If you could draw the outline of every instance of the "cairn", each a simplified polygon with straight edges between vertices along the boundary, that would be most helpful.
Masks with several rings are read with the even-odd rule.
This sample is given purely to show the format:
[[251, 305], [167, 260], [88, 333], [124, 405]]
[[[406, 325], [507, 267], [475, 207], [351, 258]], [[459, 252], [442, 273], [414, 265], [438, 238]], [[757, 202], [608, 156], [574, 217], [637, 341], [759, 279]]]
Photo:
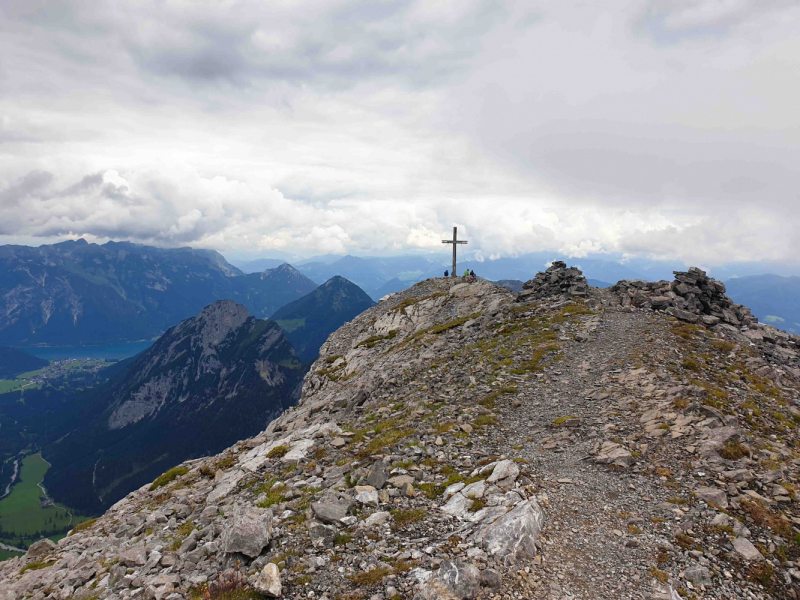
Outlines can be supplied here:
[[518, 296], [519, 301], [529, 300], [557, 296], [562, 296], [566, 298], [586, 298], [589, 294], [589, 286], [581, 270], [574, 267], [567, 268], [566, 264], [562, 261], [555, 261], [546, 271], [540, 272], [532, 279], [524, 283], [523, 290]]
[[611, 287], [610, 291], [618, 296], [622, 305], [664, 311], [681, 320], [693, 323], [701, 323], [710, 327], [722, 322], [736, 327], [747, 326], [757, 323], [757, 318], [752, 315], [749, 308], [736, 304], [725, 294], [726, 289], [723, 283], [707, 276], [706, 272], [696, 267], [692, 267], [687, 271], [674, 271], [675, 280], [671, 282], [667, 281], [648, 282], [640, 280], [623, 280]]

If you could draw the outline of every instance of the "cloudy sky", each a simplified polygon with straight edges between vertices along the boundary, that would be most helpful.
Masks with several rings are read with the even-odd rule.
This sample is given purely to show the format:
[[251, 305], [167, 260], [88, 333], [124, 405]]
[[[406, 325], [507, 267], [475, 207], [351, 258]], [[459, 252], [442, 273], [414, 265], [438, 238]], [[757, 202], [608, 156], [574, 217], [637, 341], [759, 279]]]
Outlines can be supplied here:
[[454, 224], [488, 257], [550, 248], [578, 257], [598, 251], [695, 261], [796, 260], [800, 248], [800, 5], [794, 0], [662, 0], [640, 1], [366, 0], [130, 0], [123, 2], [80, 0], [4, 0], [0, 5], [0, 243], [38, 244], [82, 236], [94, 241], [126, 239], [164, 246], [189, 245], [214, 248], [231, 255], [268, 256], [275, 250], [297, 253], [393, 254], [442, 248], [441, 239]]

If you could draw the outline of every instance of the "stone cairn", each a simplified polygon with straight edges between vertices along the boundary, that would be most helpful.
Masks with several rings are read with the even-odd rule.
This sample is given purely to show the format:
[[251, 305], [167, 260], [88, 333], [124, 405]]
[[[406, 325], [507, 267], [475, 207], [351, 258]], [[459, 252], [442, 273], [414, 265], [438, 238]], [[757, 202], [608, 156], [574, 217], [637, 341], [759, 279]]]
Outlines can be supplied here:
[[664, 311], [681, 320], [692, 323], [701, 323], [709, 327], [722, 323], [726, 323], [735, 327], [748, 326], [757, 323], [757, 318], [752, 315], [749, 308], [734, 303], [725, 293], [726, 289], [723, 283], [707, 276], [703, 270], [692, 266], [687, 272], [675, 271], [675, 278], [673, 282], [666, 281], [648, 282], [640, 280], [623, 280], [611, 287], [610, 291], [618, 296], [622, 305]]
[[589, 286], [581, 270], [573, 267], [568, 268], [563, 261], [555, 261], [546, 271], [540, 272], [532, 279], [524, 283], [523, 289], [518, 296], [519, 301], [538, 299], [555, 296], [562, 296], [566, 298], [586, 298], [589, 294]]

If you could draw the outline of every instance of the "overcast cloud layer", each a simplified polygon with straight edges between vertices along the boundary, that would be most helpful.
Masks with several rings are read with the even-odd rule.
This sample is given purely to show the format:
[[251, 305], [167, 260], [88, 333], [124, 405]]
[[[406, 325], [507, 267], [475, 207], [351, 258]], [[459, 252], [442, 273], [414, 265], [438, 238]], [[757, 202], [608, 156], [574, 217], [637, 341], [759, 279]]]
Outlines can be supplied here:
[[577, 257], [604, 251], [695, 261], [795, 260], [800, 252], [800, 36], [800, 7], [795, 0], [701, 0], [510, 2], [499, 0], [304, 0], [249, 1], [145, 0], [120, 3], [83, 0], [4, 0], [0, 5], [0, 243], [40, 244], [84, 235], [89, 240], [126, 239], [165, 246], [191, 245], [265, 256], [272, 250], [375, 254], [441, 248], [441, 238], [455, 224], [486, 257], [551, 248]]

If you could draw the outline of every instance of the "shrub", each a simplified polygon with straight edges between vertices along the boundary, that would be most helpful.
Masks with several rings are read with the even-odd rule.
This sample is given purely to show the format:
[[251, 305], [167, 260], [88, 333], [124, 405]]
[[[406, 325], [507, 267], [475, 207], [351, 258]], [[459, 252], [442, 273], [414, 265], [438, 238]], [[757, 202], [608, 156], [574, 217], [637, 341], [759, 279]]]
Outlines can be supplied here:
[[731, 440], [726, 443], [720, 452], [720, 456], [726, 459], [733, 460], [737, 460], [745, 456], [750, 454], [749, 448], [740, 442], [739, 441]]
[[191, 591], [189, 595], [190, 600], [260, 600], [263, 596], [248, 586], [245, 578], [240, 574], [238, 564], [236, 568], [232, 573], [220, 575], [218, 579], [210, 584], [204, 585]]
[[189, 472], [190, 469], [183, 467], [176, 467], [169, 470], [157, 478], [151, 485], [149, 489], [153, 491], [159, 488], [167, 485], [179, 477]]
[[767, 507], [757, 501], [752, 501], [746, 500], [741, 502], [741, 508], [748, 513], [755, 523], [761, 526], [767, 527], [785, 538], [790, 539], [793, 534], [791, 523], [773, 512]]
[[766, 588], [771, 588], [774, 571], [773, 565], [767, 561], [763, 561], [750, 567], [748, 571], [748, 578], [762, 585]]
[[210, 478], [208, 479], [214, 478], [216, 473], [214, 469], [207, 465], [203, 465], [199, 470], [199, 474], [203, 477]]

